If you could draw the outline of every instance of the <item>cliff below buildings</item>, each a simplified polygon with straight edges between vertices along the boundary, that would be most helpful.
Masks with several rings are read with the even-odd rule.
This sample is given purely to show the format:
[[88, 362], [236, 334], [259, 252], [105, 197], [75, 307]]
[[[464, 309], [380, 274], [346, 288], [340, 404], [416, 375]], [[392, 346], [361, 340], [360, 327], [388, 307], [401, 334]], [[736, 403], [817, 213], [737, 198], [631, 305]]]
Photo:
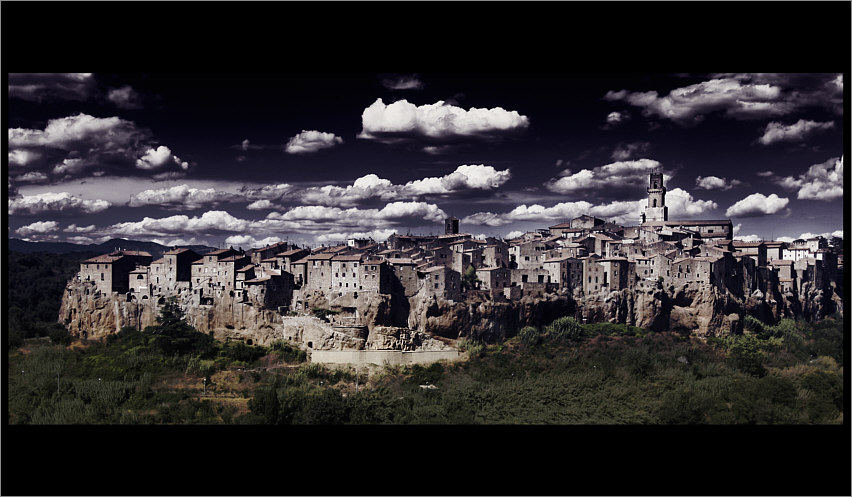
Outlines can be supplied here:
[[[226, 295], [209, 305], [193, 305], [188, 291], [176, 296], [187, 322], [200, 331], [221, 339], [238, 339], [263, 346], [283, 337], [314, 350], [444, 350], [452, 347], [456, 339], [469, 338], [491, 344], [509, 338], [524, 326], [543, 326], [561, 316], [572, 316], [582, 322], [606, 322], [623, 323], [657, 331], [676, 331], [701, 337], [718, 336], [741, 332], [745, 314], [752, 315], [764, 322], [776, 322], [783, 317], [816, 320], [842, 309], [842, 299], [831, 289], [818, 289], [804, 283], [797, 293], [757, 290], [748, 295], [738, 296], [709, 284], [691, 283], [666, 287], [653, 283], [641, 283], [633, 289], [582, 296], [550, 295], [507, 301], [494, 301], [477, 292], [470, 292], [464, 302], [420, 295], [409, 298], [396, 294], [367, 294], [355, 299], [351, 294], [329, 297], [320, 292], [304, 296], [305, 307], [296, 315], [239, 303]], [[139, 329], [154, 324], [164, 299], [138, 299], [119, 293], [99, 294], [90, 283], [73, 281], [67, 285], [60, 311], [60, 319], [72, 334], [93, 339], [102, 338], [128, 325]], [[323, 320], [310, 314], [312, 309], [325, 309], [331, 312]]]

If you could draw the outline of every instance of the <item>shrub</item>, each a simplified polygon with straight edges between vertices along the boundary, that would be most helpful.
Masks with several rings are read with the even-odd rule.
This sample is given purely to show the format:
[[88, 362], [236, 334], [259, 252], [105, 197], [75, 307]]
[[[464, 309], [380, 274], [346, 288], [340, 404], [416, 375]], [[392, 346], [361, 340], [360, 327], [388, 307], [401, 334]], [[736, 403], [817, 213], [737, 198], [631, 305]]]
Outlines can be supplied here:
[[467, 338], [463, 338], [459, 340], [457, 345], [460, 351], [467, 352], [470, 358], [478, 357], [482, 356], [485, 350], [485, 345], [479, 341]]
[[729, 359], [732, 365], [743, 372], [755, 376], [760, 377], [764, 376], [767, 372], [763, 364], [764, 354], [760, 349], [760, 342], [754, 335], [741, 335], [731, 347], [729, 351]]
[[66, 346], [70, 345], [73, 339], [69, 332], [61, 325], [55, 324], [52, 331], [50, 332], [49, 336], [52, 342], [56, 344], [60, 344]]
[[744, 329], [762, 337], [762, 335], [766, 332], [766, 328], [762, 322], [756, 318], [750, 315], [745, 315], [744, 322]]
[[528, 347], [532, 347], [536, 345], [541, 342], [542, 338], [540, 331], [536, 327], [528, 326], [523, 328], [519, 331], [518, 336], [522, 344]]
[[579, 340], [583, 335], [583, 327], [572, 317], [562, 317], [555, 320], [544, 329], [548, 337], [559, 342], [566, 342], [574, 340]]
[[286, 362], [305, 362], [307, 358], [307, 353], [299, 348], [283, 340], [276, 340], [271, 344], [270, 349], [281, 357]]
[[330, 309], [320, 308], [311, 308], [312, 312], [314, 316], [325, 321], [328, 321], [328, 315], [335, 315], [340, 313], [340, 311]]

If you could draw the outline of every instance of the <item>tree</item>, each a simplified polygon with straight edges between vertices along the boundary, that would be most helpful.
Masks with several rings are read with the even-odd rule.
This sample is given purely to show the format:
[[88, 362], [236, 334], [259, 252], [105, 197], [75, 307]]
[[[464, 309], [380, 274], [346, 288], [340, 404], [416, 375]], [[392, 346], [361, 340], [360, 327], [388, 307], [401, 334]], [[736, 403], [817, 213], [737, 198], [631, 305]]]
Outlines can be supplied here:
[[166, 301], [156, 319], [158, 324], [164, 327], [169, 327], [183, 321], [184, 316], [183, 312], [177, 303], [175, 297], [169, 297]]
[[462, 286], [464, 290], [474, 289], [478, 288], [481, 282], [476, 274], [475, 268], [471, 265], [469, 265], [463, 276], [462, 281]]

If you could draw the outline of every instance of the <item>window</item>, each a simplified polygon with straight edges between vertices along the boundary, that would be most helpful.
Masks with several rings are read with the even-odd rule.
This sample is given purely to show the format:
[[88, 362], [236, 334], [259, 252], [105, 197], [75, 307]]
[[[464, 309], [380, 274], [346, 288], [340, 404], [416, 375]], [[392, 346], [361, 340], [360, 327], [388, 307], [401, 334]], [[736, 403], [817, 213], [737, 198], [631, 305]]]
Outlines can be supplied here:
[[439, 284], [437, 283], [436, 282], [434, 286], [437, 290], [439, 288]]
[[101, 273], [101, 281], [104, 281], [104, 273]]

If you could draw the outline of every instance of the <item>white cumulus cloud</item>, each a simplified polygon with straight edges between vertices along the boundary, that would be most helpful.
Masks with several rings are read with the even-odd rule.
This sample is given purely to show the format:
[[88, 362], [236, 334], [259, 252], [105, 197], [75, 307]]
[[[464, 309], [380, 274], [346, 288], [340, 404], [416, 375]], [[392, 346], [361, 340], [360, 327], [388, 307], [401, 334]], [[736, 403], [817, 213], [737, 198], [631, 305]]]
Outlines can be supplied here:
[[8, 200], [8, 214], [38, 214], [46, 212], [80, 212], [88, 214], [93, 214], [107, 209], [113, 204], [104, 200], [87, 200], [74, 196], [67, 192], [47, 192], [45, 193], [30, 195], [25, 195], [18, 198]]
[[497, 107], [489, 109], [481, 108], [471, 108], [467, 110], [439, 101], [435, 103], [418, 106], [405, 100], [399, 100], [387, 105], [379, 98], [362, 112], [362, 131], [357, 137], [389, 142], [402, 138], [423, 138], [440, 140], [461, 137], [487, 137], [526, 129], [529, 125], [529, 118], [516, 112]]
[[830, 201], [843, 198], [843, 157], [836, 158], [831, 158], [824, 162], [810, 166], [807, 171], [798, 176], [777, 177], [771, 176], [774, 182], [785, 189], [797, 191], [797, 199]]
[[52, 232], [58, 230], [58, 223], [55, 221], [39, 221], [22, 227], [17, 229], [15, 232], [23, 236], [29, 236], [35, 234], [42, 234]]
[[797, 142], [802, 141], [816, 132], [831, 129], [835, 126], [834, 122], [819, 122], [801, 119], [795, 123], [790, 125], [785, 125], [779, 122], [772, 122], [768, 123], [763, 134], [757, 141], [764, 145], [768, 145], [779, 142]]
[[[583, 169], [573, 174], [570, 170], [563, 171], [561, 177], [552, 179], [544, 184], [549, 191], [562, 194], [587, 192], [593, 190], [597, 193], [621, 194], [626, 190], [640, 190], [647, 187], [649, 173], [662, 168], [658, 161], [644, 158], [630, 161], [619, 161], [592, 169]], [[668, 182], [672, 176], [664, 172], [664, 182]]]
[[331, 133], [323, 132], [313, 130], [303, 130], [302, 132], [291, 138], [286, 145], [285, 152], [292, 154], [299, 154], [312, 153], [324, 149], [330, 148], [343, 143], [343, 139]]
[[145, 190], [132, 195], [127, 206], [138, 207], [152, 205], [175, 209], [194, 209], [208, 205], [215, 205], [220, 203], [241, 200], [242, 196], [221, 191], [211, 188], [204, 189], [194, 188], [185, 184], [165, 188]]
[[788, 198], [779, 197], [775, 194], [770, 194], [768, 197], [760, 193], [754, 193], [735, 203], [726, 210], [726, 216], [733, 217], [752, 217], [776, 214], [785, 208], [789, 202]]
[[696, 187], [700, 189], [711, 190], [716, 190], [727, 191], [743, 183], [736, 179], [729, 180], [723, 177], [712, 176], [705, 176], [707, 177], [698, 176], [696, 179]]

